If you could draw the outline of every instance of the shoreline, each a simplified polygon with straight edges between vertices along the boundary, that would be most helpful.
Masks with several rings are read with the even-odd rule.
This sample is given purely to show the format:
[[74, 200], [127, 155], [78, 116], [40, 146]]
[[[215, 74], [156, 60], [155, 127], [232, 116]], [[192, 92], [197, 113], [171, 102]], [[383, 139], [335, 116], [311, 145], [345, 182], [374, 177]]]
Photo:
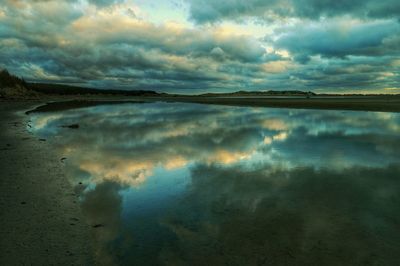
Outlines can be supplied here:
[[26, 129], [30, 117], [23, 113], [47, 102], [42, 100], [28, 101], [14, 101], [0, 101], [0, 124], [2, 129], [0, 133], [0, 166], [1, 170], [0, 179], [0, 219], [2, 223], [0, 230], [0, 265], [89, 265], [92, 261], [90, 239], [90, 228], [86, 223], [80, 209], [78, 199], [65, 174], [64, 168], [50, 142], [40, 140]]
[[230, 97], [187, 97], [189, 96], [182, 97], [177, 97], [65, 97], [47, 98], [47, 100], [43, 100], [43, 104], [38, 106], [28, 113], [39, 111], [43, 112], [60, 111], [77, 108], [108, 104], [137, 103], [156, 102], [154, 101], [165, 102], [175, 102], [218, 105], [253, 107], [278, 108], [300, 109], [323, 110], [363, 111], [382, 112], [400, 112], [400, 96], [373, 96], [353, 97], [349, 96], [340, 98], [333, 97], [300, 98], [296, 97], [290, 98], [266, 98]]

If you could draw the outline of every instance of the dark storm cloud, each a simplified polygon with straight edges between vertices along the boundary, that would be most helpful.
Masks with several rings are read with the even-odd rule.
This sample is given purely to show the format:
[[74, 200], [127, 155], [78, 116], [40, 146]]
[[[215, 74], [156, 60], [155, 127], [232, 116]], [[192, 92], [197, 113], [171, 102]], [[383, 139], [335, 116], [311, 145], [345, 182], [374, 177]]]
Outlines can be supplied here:
[[343, 92], [352, 89], [357, 92], [357, 89], [368, 88], [383, 89], [389, 87], [399, 87], [399, 73], [398, 66], [399, 62], [397, 56], [387, 56], [375, 57], [357, 56], [359, 57], [350, 56], [345, 59], [313, 59], [301, 68], [289, 72], [288, 74], [292, 80], [300, 81], [306, 87], [322, 92], [324, 91], [323, 87], [328, 88], [334, 88], [333, 91], [338, 91]]
[[87, 35], [93, 38], [99, 46], [116, 47], [125, 47], [127, 49], [135, 48], [152, 49], [157, 49], [168, 54], [191, 57], [193, 58], [202, 57], [214, 58], [245, 62], [261, 62], [265, 60], [266, 52], [261, 43], [257, 39], [247, 35], [225, 34], [211, 28], [187, 29], [181, 28], [177, 29], [167, 26], [158, 26], [138, 20], [133, 20], [129, 23], [120, 20], [121, 25], [112, 32], [107, 34], [95, 34], [94, 31], [99, 30], [108, 25], [109, 21], [99, 21], [95, 23], [84, 20], [74, 28], [79, 28], [80, 34], [85, 39]]
[[103, 7], [112, 5], [116, 3], [123, 2], [123, 0], [88, 0], [88, 2], [100, 7]]
[[[399, 89], [399, 56], [400, 34], [399, 23], [395, 19], [373, 20], [364, 16], [362, 20], [346, 17], [323, 19], [319, 22], [298, 19], [286, 26], [279, 24], [280, 19], [274, 14], [272, 22], [273, 28], [268, 36], [261, 38], [236, 31], [234, 27], [217, 25], [194, 25], [190, 27], [177, 23], [151, 23], [138, 16], [132, 16], [131, 4], [100, 1], [4, 1], [0, 9], [0, 68], [6, 68], [29, 81], [68, 83], [102, 88], [151, 89], [172, 92], [188, 92], [284, 89], [292, 89], [328, 91], [362, 90], [367, 91], [388, 88]], [[236, 1], [214, 2], [193, 2], [192, 9], [196, 7], [207, 9], [214, 19], [247, 14], [266, 15], [262, 7], [273, 6], [267, 13], [276, 12], [285, 15], [316, 13], [320, 10], [331, 15], [353, 10], [353, 2], [336, 4], [325, 2], [319, 4], [312, 2], [309, 11], [300, 11], [300, 2], [284, 5], [279, 1]], [[360, 6], [371, 6], [373, 2], [369, 1]], [[330, 5], [334, 6], [330, 13], [326, 11]], [[386, 2], [381, 4], [380, 10], [384, 10]], [[342, 10], [342, 5], [349, 5]]]
[[315, 19], [323, 17], [332, 17], [346, 15], [361, 18], [399, 18], [400, 10], [400, 3], [396, 0], [379, 1], [373, 0], [357, 0], [353, 1], [341, 0], [329, 0], [325, 1], [313, 0], [291, 0], [287, 1], [281, 0], [251, 0], [247, 1], [233, 0], [218, 1], [206, 0], [188, 0], [190, 5], [191, 17], [196, 21], [200, 23], [220, 21], [224, 19], [237, 19], [247, 16], [270, 20], [279, 17], [285, 18], [292, 17]]
[[274, 44], [276, 47], [285, 49], [289, 51], [300, 58], [308, 58], [313, 55], [320, 55], [324, 57], [345, 57], [349, 55], [381, 56], [386, 55], [399, 55], [400, 39], [400, 24], [396, 21], [386, 21], [384, 22], [374, 22], [359, 24], [354, 26], [340, 23], [335, 23], [312, 25], [297, 25], [289, 29], [283, 29], [277, 30], [277, 34], [281, 31], [285, 31]]
[[[57, 8], [46, 11], [43, 1], [32, 4], [25, 3], [26, 10], [31, 9], [35, 12], [21, 12], [25, 17], [22, 21], [20, 9], [10, 6], [6, 11], [7, 16], [1, 19], [5, 22], [0, 25], [2, 67], [7, 67], [16, 74], [25, 76], [29, 80], [44, 81], [49, 80], [70, 83], [89, 82], [93, 85], [102, 87], [106, 86], [153, 89], [205, 89], [211, 87], [224, 87], [223, 81], [230, 79], [227, 73], [217, 71], [218, 65], [227, 62], [239, 62], [239, 64], [257, 64], [275, 59], [269, 56], [258, 40], [249, 36], [237, 35], [225, 35], [211, 29], [192, 29], [176, 28], [165, 25], [156, 25], [134, 18], [122, 17], [111, 9], [94, 17], [82, 17], [78, 9], [67, 9], [67, 2], [61, 2]], [[110, 23], [115, 25], [114, 31], [103, 33]], [[64, 7], [68, 10], [65, 14], [61, 14]], [[47, 5], [55, 3], [51, 1]]]

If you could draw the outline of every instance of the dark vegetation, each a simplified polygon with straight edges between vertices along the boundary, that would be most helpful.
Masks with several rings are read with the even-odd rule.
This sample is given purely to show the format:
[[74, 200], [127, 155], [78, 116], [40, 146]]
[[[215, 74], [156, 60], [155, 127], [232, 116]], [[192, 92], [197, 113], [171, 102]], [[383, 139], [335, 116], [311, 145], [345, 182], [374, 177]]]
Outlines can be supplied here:
[[15, 88], [18, 86], [22, 87], [28, 90], [48, 95], [83, 95], [124, 96], [163, 96], [167, 94], [162, 93], [158, 93], [154, 91], [140, 90], [116, 90], [108, 89], [106, 90], [74, 86], [59, 84], [37, 83], [28, 83], [23, 79], [15, 76], [11, 74], [6, 70], [0, 70], [0, 88]]
[[0, 73], [0, 88], [10, 87], [14, 87], [18, 85], [26, 88], [28, 86], [27, 82], [23, 81], [25, 80], [21, 78], [19, 78], [11, 74], [6, 70], [1, 70]]
[[87, 88], [74, 86], [58, 84], [36, 83], [29, 83], [29, 88], [35, 91], [45, 94], [68, 95], [103, 95], [134, 96], [162, 96], [162, 93], [158, 93], [154, 91], [140, 90], [113, 90], [109, 89], [105, 90], [99, 89]]

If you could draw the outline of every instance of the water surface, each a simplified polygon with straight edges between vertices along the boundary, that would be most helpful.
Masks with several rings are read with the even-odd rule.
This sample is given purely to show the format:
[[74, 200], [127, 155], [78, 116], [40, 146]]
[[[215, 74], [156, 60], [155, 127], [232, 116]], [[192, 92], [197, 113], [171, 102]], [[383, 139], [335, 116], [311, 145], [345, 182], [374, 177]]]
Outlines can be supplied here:
[[[80, 198], [80, 203], [89, 224], [95, 225], [96, 257], [105, 264], [126, 265], [400, 265], [400, 115], [392, 113], [306, 110], [236, 107], [175, 103], [139, 103], [97, 106], [59, 112], [31, 114], [32, 131], [42, 138], [47, 138], [66, 160], [64, 161], [69, 178]], [[79, 129], [71, 129], [63, 126], [79, 123]]]

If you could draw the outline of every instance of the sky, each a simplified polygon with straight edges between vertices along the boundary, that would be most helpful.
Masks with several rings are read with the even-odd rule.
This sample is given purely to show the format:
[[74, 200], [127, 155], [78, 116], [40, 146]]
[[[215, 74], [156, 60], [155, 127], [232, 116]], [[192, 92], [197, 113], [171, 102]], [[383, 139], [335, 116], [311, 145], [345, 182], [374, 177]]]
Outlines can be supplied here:
[[108, 89], [139, 89], [178, 93], [227, 92], [242, 90], [258, 91], [265, 90], [301, 90], [322, 93], [400, 93], [400, 0], [219, 0], [34, 0], [0, 0], [0, 67], [33, 82], [47, 82]]

